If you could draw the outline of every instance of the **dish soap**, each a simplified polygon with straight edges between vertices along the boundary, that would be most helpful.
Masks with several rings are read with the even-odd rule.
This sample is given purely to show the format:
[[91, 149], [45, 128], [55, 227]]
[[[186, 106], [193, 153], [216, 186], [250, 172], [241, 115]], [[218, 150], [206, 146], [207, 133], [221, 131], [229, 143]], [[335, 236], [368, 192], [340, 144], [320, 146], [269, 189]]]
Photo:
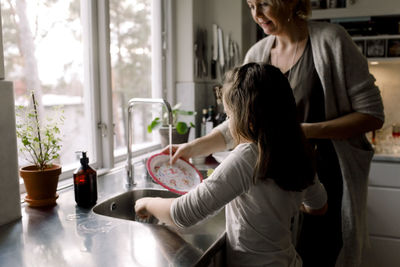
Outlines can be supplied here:
[[89, 166], [89, 159], [86, 155], [87, 152], [81, 152], [82, 154], [80, 160], [81, 166], [74, 172], [73, 176], [74, 182], [74, 186], [75, 200], [78, 206], [85, 207], [90, 207], [96, 204], [97, 198], [97, 175], [96, 171]]

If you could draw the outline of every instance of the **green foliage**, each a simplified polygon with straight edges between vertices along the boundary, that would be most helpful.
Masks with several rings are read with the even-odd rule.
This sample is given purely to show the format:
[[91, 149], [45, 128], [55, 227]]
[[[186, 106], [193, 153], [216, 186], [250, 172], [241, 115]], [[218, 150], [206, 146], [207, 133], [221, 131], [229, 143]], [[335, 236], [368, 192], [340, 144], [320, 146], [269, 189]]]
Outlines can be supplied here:
[[[179, 109], [179, 108], [181, 104], [179, 103], [172, 108], [173, 125], [176, 129], [179, 134], [185, 134], [189, 131], [190, 127], [194, 128], [196, 126], [192, 123], [189, 123], [189, 126], [186, 122], [178, 121], [178, 119], [179, 115], [188, 116], [192, 116], [196, 115], [196, 112], [192, 111], [187, 111]], [[153, 130], [154, 130], [162, 126], [167, 126], [168, 124], [168, 114], [169, 113], [164, 110], [163, 117], [162, 121], [159, 117], [155, 117], [148, 126], [147, 129], [150, 134]]]
[[61, 148], [60, 127], [63, 123], [65, 118], [61, 109], [57, 111], [61, 113], [58, 119], [50, 118], [46, 118], [46, 123], [42, 123], [39, 119], [37, 108], [37, 104], [33, 91], [32, 94], [32, 107], [28, 108], [24, 106], [16, 106], [16, 115], [17, 121], [16, 128], [17, 136], [21, 142], [20, 150], [28, 161], [41, 170], [45, 169], [47, 166], [51, 166], [51, 162], [59, 157], [59, 152]]

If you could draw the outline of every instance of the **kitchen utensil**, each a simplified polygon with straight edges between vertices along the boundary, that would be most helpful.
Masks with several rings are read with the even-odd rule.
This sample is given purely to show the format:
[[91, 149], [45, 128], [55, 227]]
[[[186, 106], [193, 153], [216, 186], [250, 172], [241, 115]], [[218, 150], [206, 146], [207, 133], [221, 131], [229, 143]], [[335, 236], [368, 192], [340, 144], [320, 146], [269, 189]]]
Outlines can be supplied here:
[[177, 162], [170, 166], [170, 156], [167, 154], [160, 153], [152, 156], [148, 159], [146, 167], [151, 177], [159, 184], [170, 191], [182, 195], [186, 193], [195, 187], [202, 182], [203, 178], [200, 172], [191, 164], [185, 160], [181, 159], [178, 159]]
[[221, 73], [220, 71], [221, 76], [224, 72], [225, 70], [225, 59], [224, 46], [223, 37], [223, 33], [221, 28], [218, 28], [218, 56]]
[[207, 40], [207, 32], [206, 30], [202, 30], [201, 33], [201, 47], [199, 47], [200, 51], [200, 55], [202, 76], [206, 77], [208, 75], [207, 64], [206, 48]]
[[211, 77], [212, 79], [216, 79], [217, 75], [216, 71], [217, 67], [218, 53], [218, 26], [215, 24], [212, 25], [213, 31], [213, 39], [212, 52], [211, 71]]

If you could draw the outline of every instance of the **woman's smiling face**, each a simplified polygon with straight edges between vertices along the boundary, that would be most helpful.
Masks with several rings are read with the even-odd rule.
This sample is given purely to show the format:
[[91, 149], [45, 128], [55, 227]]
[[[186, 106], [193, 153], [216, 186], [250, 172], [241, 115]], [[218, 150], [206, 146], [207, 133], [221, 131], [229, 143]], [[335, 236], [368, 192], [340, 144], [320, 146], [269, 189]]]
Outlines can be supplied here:
[[289, 12], [284, 12], [284, 10], [280, 9], [272, 4], [272, 1], [268, 0], [247, 0], [247, 3], [250, 9], [250, 11], [254, 21], [262, 28], [265, 34], [270, 35], [268, 34], [276, 35], [281, 32], [283, 27], [289, 16]]

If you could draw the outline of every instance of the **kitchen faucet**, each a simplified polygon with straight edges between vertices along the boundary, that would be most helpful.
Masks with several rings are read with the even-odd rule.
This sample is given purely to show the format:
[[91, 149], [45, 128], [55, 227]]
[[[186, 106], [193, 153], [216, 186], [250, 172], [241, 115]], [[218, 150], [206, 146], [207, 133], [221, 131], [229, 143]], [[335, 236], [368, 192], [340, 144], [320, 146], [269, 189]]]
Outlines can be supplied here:
[[132, 165], [131, 159], [132, 155], [132, 131], [133, 133], [132, 124], [132, 113], [134, 105], [138, 103], [148, 103], [152, 104], [157, 103], [163, 104], [166, 108], [168, 113], [168, 125], [172, 125], [173, 120], [172, 117], [172, 110], [170, 104], [165, 99], [157, 98], [154, 99], [150, 98], [131, 98], [128, 103], [128, 114], [127, 145], [127, 160], [126, 169], [127, 173], [126, 180], [126, 187], [129, 188], [135, 185], [134, 176], [134, 169]]

